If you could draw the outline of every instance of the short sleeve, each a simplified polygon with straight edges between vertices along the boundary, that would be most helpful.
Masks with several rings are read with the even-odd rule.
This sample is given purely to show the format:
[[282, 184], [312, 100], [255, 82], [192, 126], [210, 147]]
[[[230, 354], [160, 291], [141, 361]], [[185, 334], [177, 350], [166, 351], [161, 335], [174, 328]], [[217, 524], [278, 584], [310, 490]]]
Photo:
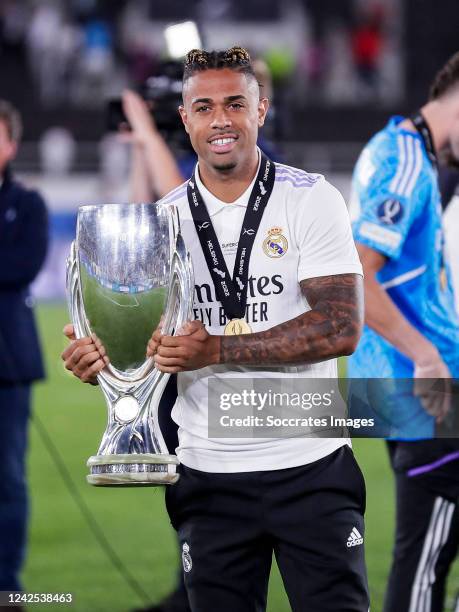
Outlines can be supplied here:
[[316, 277], [350, 273], [356, 273], [362, 275], [362, 267], [354, 244], [349, 216], [344, 200], [339, 191], [323, 178], [311, 190], [308, 196], [299, 203], [295, 225], [298, 246], [300, 254], [298, 268], [298, 281]]
[[353, 176], [351, 212], [353, 233], [356, 241], [362, 243], [395, 260], [399, 258], [406, 238], [423, 201], [422, 173], [423, 155], [420, 140], [412, 135], [399, 134], [391, 147], [380, 142], [380, 150], [375, 146], [373, 152], [368, 145], [360, 157]]

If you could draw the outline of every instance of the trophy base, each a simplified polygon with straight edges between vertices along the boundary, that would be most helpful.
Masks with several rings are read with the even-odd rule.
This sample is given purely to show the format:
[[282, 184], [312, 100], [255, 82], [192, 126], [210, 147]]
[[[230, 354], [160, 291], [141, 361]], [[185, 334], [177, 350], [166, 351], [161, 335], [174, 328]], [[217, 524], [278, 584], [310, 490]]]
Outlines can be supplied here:
[[90, 469], [90, 473], [86, 478], [88, 483], [97, 486], [156, 486], [176, 483], [180, 476], [176, 472], [176, 467], [179, 462], [175, 455], [157, 454], [116, 454], [114, 455], [100, 455], [89, 457], [87, 464]]

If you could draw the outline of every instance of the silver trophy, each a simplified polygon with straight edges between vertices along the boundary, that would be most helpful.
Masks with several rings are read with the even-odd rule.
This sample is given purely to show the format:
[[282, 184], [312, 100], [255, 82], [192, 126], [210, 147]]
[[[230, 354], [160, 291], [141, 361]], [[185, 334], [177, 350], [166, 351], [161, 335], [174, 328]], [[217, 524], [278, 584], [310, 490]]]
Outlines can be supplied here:
[[67, 291], [70, 314], [77, 339], [93, 334], [102, 342], [110, 361], [97, 378], [108, 405], [108, 423], [97, 455], [88, 459], [90, 474], [86, 477], [89, 483], [95, 485], [149, 485], [172, 484], [179, 478], [176, 473], [177, 457], [169, 454], [158, 424], [158, 405], [169, 376], [156, 369], [152, 358], [146, 358], [147, 343], [160, 322], [163, 334], [174, 335], [191, 315], [194, 285], [192, 265], [180, 232], [178, 213], [175, 207], [156, 204], [110, 204], [79, 207], [76, 239], [73, 243], [67, 265]]

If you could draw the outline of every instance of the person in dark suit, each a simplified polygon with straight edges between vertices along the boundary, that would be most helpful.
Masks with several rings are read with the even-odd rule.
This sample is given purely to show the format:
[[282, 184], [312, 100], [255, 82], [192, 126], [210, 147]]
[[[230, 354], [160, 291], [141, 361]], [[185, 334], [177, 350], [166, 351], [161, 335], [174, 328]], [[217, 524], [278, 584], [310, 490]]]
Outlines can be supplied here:
[[20, 591], [19, 574], [25, 554], [27, 513], [27, 494], [25, 472], [25, 458], [27, 442], [27, 424], [30, 411], [31, 382], [44, 378], [44, 369], [28, 286], [37, 275], [44, 261], [47, 249], [48, 235], [47, 213], [44, 201], [38, 193], [27, 189], [12, 178], [9, 164], [16, 154], [22, 130], [20, 115], [9, 102], [0, 99], [0, 591]]

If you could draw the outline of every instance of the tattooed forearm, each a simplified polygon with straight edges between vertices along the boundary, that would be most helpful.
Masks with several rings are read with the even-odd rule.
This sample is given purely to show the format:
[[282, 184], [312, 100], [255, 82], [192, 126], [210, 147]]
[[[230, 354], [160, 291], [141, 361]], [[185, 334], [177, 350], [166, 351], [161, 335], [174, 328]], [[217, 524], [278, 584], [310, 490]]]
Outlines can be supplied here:
[[363, 291], [362, 278], [355, 274], [344, 274], [303, 280], [300, 284], [303, 293], [312, 310], [263, 332], [246, 335], [221, 337], [220, 348], [220, 363], [270, 365], [312, 363], [353, 353], [360, 336], [363, 322]]

